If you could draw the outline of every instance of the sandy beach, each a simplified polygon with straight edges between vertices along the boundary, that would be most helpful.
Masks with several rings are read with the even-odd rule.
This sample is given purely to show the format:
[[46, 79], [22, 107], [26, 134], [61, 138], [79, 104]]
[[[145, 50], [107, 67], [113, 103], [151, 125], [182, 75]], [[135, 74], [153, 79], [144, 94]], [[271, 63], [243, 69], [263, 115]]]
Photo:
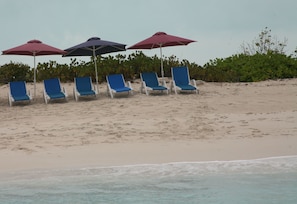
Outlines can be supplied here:
[[[84, 99], [78, 102], [73, 99], [73, 83], [66, 83], [62, 84], [68, 92], [68, 102], [56, 102], [45, 105], [42, 96], [43, 84], [37, 84], [37, 95], [34, 101], [28, 105], [20, 104], [9, 108], [7, 95], [8, 91], [7, 85], [0, 86], [0, 158], [1, 164], [0, 173], [41, 169], [64, 169], [107, 166], [180, 162], [230, 160], [242, 160], [293, 155], [297, 155], [297, 79], [287, 79], [283, 80], [250, 83], [211, 83], [203, 82], [199, 83], [200, 94], [158, 94], [147, 96], [139, 92], [140, 82], [136, 81], [132, 84], [135, 95], [119, 97], [112, 99], [106, 95], [106, 84], [99, 84], [99, 96], [95, 99]], [[27, 87], [33, 94], [33, 84], [28, 82]]]

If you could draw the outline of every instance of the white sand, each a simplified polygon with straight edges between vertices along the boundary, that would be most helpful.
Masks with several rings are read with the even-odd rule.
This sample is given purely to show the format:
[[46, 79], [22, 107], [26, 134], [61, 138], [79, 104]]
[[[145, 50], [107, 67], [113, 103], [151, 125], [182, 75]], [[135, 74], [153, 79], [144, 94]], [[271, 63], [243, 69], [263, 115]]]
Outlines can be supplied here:
[[[93, 167], [101, 166], [177, 162], [220, 160], [235, 160], [292, 155], [297, 155], [297, 79], [286, 79], [288, 80], [270, 81], [254, 83], [204, 83], [199, 85], [200, 94], [156, 95], [147, 96], [139, 93], [139, 81], [132, 84], [135, 90], [134, 95], [127, 97], [119, 97], [112, 99], [106, 96], [106, 86], [101, 83], [99, 97], [94, 100], [83, 100], [75, 103], [72, 93], [73, 83], [63, 84], [69, 95], [68, 102], [51, 103], [47, 105], [43, 102], [42, 96], [43, 84], [37, 84], [37, 98], [29, 105], [17, 105], [9, 107], [7, 97], [8, 90], [7, 85], [0, 86], [0, 157], [1, 165], [0, 172], [17, 171], [39, 169], [51, 169]], [[27, 84], [28, 89], [33, 93], [33, 84]]]

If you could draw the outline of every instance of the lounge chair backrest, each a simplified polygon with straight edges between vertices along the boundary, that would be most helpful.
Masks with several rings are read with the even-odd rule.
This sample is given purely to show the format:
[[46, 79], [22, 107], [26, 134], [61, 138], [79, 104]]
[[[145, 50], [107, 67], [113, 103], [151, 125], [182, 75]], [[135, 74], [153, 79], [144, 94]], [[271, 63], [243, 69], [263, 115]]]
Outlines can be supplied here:
[[24, 81], [17, 81], [13, 82], [9, 82], [10, 92], [13, 97], [18, 97], [22, 96], [27, 95], [27, 93], [26, 86]]
[[48, 94], [53, 94], [62, 92], [61, 91], [60, 80], [57, 78], [51, 78], [53, 79], [48, 79], [44, 80], [44, 83], [45, 89]]
[[182, 85], [188, 85], [190, 83], [190, 79], [189, 74], [188, 67], [173, 67], [172, 70], [172, 76], [174, 81], [177, 86]]
[[108, 75], [107, 78], [109, 84], [112, 89], [116, 89], [125, 87], [125, 82], [122, 74], [111, 74], [113, 75]]
[[91, 78], [89, 77], [76, 77], [75, 79], [75, 83], [76, 87], [79, 92], [83, 92], [92, 90]]
[[142, 80], [146, 83], [147, 86], [152, 87], [157, 87], [159, 84], [157, 76], [155, 72], [149, 72], [145, 73], [141, 73]]

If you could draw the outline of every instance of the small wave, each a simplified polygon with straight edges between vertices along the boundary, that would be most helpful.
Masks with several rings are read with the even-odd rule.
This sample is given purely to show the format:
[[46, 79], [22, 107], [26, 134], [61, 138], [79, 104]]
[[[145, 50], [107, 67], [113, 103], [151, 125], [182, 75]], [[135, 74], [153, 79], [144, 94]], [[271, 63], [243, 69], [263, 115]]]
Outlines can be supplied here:
[[84, 178], [99, 177], [105, 178], [138, 176], [147, 177], [156, 176], [160, 177], [164, 176], [193, 175], [227, 174], [235, 174], [233, 173], [242, 174], [269, 174], [283, 172], [297, 172], [297, 154], [292, 156], [273, 157], [248, 160], [216, 161], [190, 162], [180, 162], [157, 164], [147, 164], [129, 165], [87, 168], [60, 170], [36, 171], [12, 173], [8, 175], [2, 176], [2, 181], [9, 180], [38, 179], [42, 178], [58, 180], [66, 178], [80, 177]]

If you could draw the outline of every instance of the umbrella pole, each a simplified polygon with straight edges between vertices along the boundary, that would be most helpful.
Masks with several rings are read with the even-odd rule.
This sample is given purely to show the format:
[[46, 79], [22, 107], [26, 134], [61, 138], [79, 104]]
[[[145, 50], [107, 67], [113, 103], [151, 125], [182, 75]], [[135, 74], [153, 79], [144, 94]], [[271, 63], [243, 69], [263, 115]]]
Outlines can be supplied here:
[[160, 49], [161, 61], [161, 72], [162, 80], [164, 80], [164, 74], [163, 65], [162, 52], [162, 45], [160, 45]]
[[33, 69], [34, 73], [34, 99], [33, 97], [34, 101], [36, 97], [36, 68], [35, 57], [35, 53], [33, 53], [34, 59], [34, 69], [33, 67], [34, 71]]
[[96, 85], [97, 91], [98, 89], [98, 80], [97, 65], [97, 61], [95, 52], [95, 48], [93, 45], [93, 55], [95, 67], [95, 73]]

